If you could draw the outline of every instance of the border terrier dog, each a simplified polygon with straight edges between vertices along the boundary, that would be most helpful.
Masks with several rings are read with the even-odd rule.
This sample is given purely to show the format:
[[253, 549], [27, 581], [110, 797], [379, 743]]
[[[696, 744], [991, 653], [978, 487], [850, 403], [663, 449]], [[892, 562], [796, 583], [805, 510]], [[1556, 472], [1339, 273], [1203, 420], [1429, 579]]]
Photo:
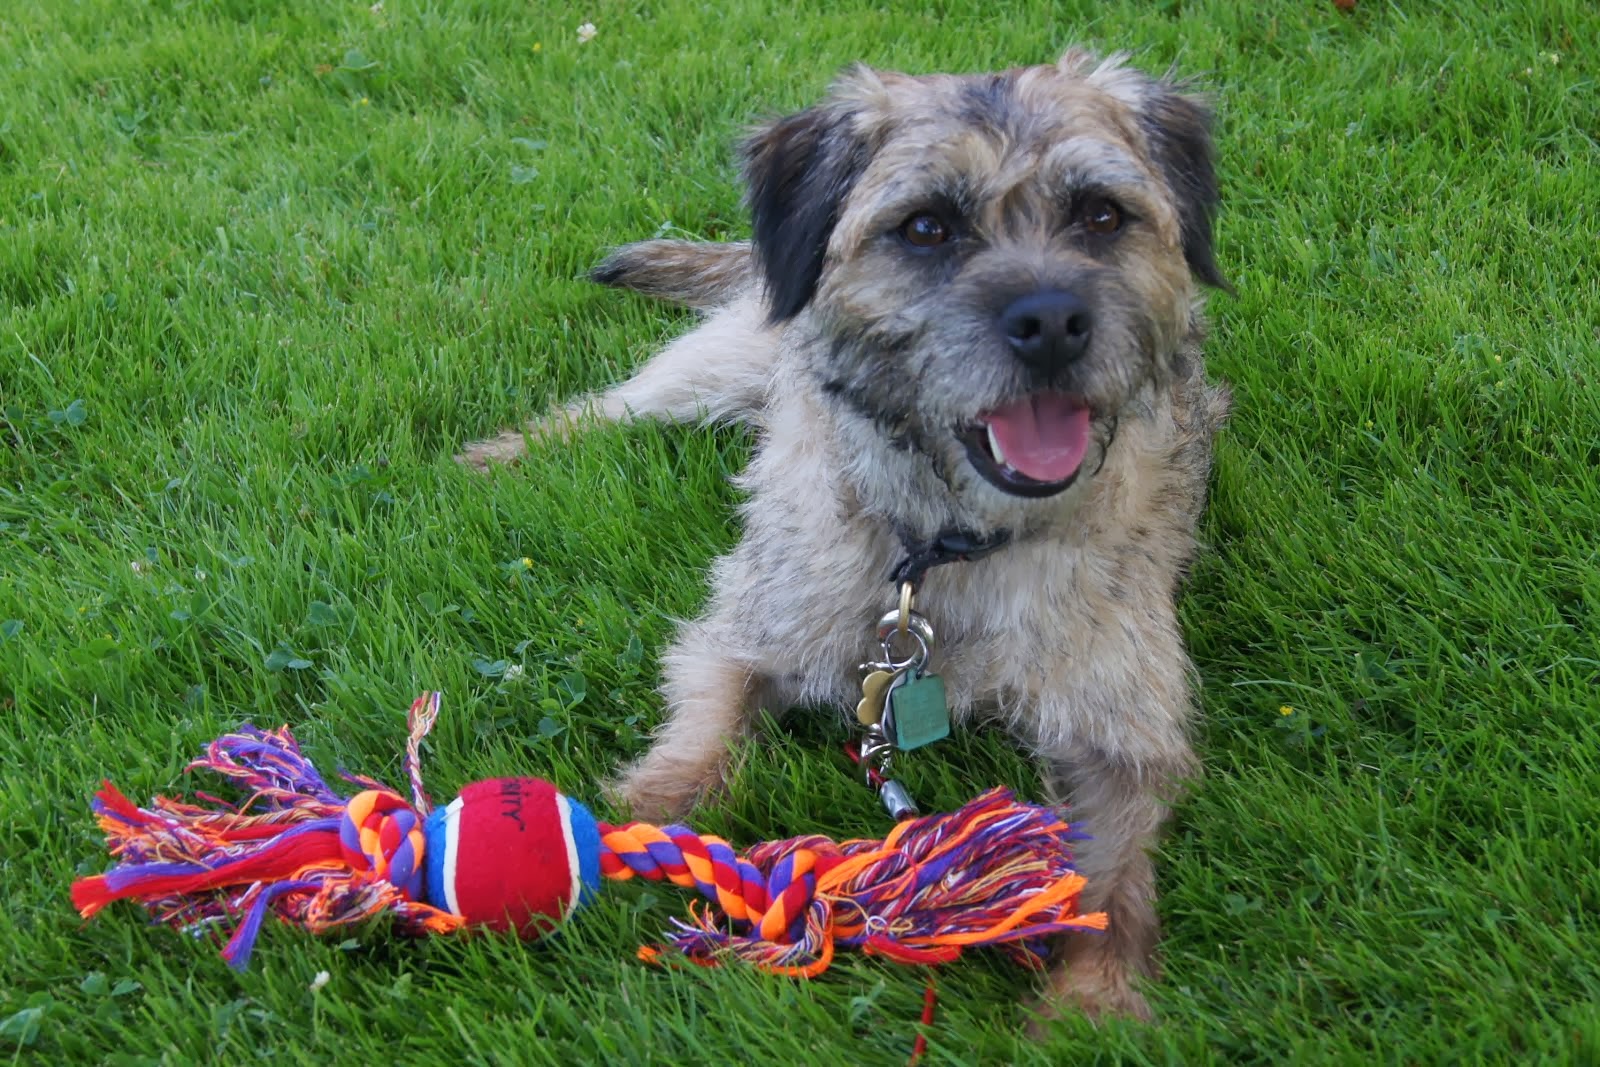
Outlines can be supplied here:
[[915, 603], [939, 636], [932, 666], [944, 679], [954, 722], [993, 716], [1041, 761], [1046, 786], [1092, 837], [1079, 848], [1083, 909], [1109, 912], [1108, 933], [1067, 935], [1043, 1007], [1149, 1017], [1139, 983], [1154, 974], [1158, 929], [1151, 848], [1183, 783], [1198, 770], [1189, 739], [1192, 670], [1176, 621], [1175, 598], [1195, 548], [1215, 437], [1230, 407], [1226, 389], [1207, 382], [1200, 353], [1205, 287], [1227, 288], [1213, 255], [1212, 224], [1218, 197], [1207, 106], [1179, 83], [1074, 48], [1055, 63], [991, 74], [915, 76], [855, 67], [840, 76], [821, 103], [758, 128], [742, 146], [753, 228], [751, 243], [645, 242], [621, 248], [595, 271], [594, 280], [698, 308], [707, 316], [622, 385], [466, 451], [463, 463], [512, 462], [531, 439], [565, 434], [584, 419], [741, 422], [755, 431], [756, 450], [741, 477], [743, 539], [713, 566], [711, 600], [700, 619], [682, 624], [662, 663], [667, 716], [648, 751], [613, 785], [637, 818], [676, 817], [724, 779], [762, 709], [856, 704], [879, 617], [896, 603], [892, 576], [924, 572]]

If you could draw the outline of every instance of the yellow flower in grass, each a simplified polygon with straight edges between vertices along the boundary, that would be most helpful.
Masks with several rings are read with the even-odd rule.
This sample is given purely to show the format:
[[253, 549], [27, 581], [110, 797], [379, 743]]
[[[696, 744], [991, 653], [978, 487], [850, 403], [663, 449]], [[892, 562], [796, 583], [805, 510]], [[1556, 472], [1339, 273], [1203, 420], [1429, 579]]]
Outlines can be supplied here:
[[1288, 716], [1293, 714], [1295, 710], [1291, 705], [1283, 705], [1278, 709], [1280, 716]]

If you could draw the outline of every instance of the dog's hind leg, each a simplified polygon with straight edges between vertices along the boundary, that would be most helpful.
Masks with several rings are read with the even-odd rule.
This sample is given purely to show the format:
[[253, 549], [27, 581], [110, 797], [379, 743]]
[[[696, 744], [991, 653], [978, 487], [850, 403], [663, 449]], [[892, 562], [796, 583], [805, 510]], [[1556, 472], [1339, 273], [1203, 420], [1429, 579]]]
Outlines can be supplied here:
[[755, 261], [749, 242], [711, 243], [653, 239], [620, 247], [589, 274], [592, 282], [617, 288], [630, 289], [651, 297], [708, 312], [725, 306], [752, 287], [756, 280]]
[[714, 314], [692, 332], [675, 340], [649, 361], [630, 379], [604, 392], [579, 399], [525, 426], [467, 446], [457, 461], [482, 470], [494, 463], [513, 463], [525, 453], [528, 441], [563, 436], [587, 423], [632, 421], [646, 418], [679, 423], [739, 423], [758, 426], [773, 371], [777, 334], [764, 323], [764, 309], [754, 292]]

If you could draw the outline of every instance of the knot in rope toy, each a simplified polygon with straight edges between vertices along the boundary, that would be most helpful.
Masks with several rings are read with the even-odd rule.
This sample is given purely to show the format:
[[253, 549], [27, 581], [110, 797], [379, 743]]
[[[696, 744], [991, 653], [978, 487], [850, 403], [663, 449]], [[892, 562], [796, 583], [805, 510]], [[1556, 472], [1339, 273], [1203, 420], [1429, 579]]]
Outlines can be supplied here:
[[420, 895], [423, 870], [421, 862], [425, 847], [422, 817], [397, 794], [370, 788], [351, 798], [345, 806], [339, 830], [342, 859], [351, 869], [391, 883], [413, 899]]
[[[418, 748], [439, 713], [440, 694], [430, 692], [412, 704], [406, 761], [412, 801], [371, 779], [345, 774], [363, 790], [347, 800], [332, 792], [286, 729], [264, 732], [248, 725], [211, 743], [205, 756], [189, 765], [228, 778], [248, 796], [237, 806], [199, 793], [209, 807], [164, 797], [141, 809], [106, 781], [93, 806], [117, 866], [72, 884], [72, 901], [86, 919], [117, 900], [140, 900], [156, 920], [187, 929], [234, 923], [222, 956], [237, 970], [245, 968], [267, 913], [316, 933], [387, 912], [411, 934], [449, 933], [472, 925], [537, 938], [595, 895], [602, 879], [667, 881], [698, 893], [706, 902], [666, 936], [671, 948], [701, 965], [737, 958], [767, 971], [808, 978], [827, 969], [839, 945], [909, 963], [943, 963], [974, 946], [1000, 946], [1028, 964], [1042, 962], [1050, 934], [1105, 928], [1105, 916], [1076, 914], [1083, 880], [1071, 867], [1074, 832], [1055, 809], [1019, 802], [1005, 789], [991, 789], [954, 813], [900, 822], [884, 840], [835, 841], [816, 835], [760, 844], [741, 854], [725, 841], [678, 825], [605, 824], [543, 779], [503, 778], [471, 783], [448, 805], [434, 809], [422, 789]], [[639, 957], [658, 962], [667, 948], [644, 947]]]

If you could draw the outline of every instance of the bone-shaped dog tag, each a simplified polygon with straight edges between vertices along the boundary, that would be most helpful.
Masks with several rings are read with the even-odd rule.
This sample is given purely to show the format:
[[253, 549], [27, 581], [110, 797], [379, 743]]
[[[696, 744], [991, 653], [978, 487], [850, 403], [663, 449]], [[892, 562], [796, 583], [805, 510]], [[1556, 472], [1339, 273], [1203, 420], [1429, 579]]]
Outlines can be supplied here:
[[902, 751], [909, 751], [946, 738], [951, 730], [944, 683], [937, 674], [919, 674], [914, 668], [904, 674], [889, 688], [883, 722], [885, 735], [894, 746]]
[[858, 720], [862, 725], [869, 726], [877, 724], [883, 716], [886, 694], [896, 675], [886, 670], [874, 670], [863, 678], [862, 689], [863, 695], [856, 708]]

